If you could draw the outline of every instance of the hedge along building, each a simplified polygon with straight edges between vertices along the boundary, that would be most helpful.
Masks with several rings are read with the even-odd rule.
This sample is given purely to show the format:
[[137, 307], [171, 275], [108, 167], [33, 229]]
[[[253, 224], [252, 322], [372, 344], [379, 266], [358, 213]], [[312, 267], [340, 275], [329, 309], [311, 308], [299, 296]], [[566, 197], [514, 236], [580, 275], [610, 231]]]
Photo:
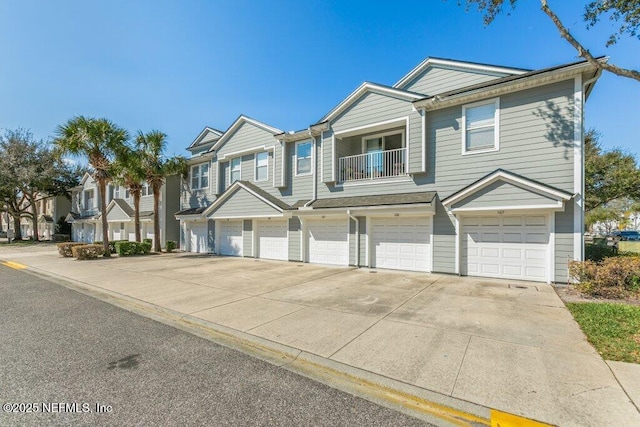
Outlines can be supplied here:
[[[122, 186], [111, 183], [107, 186], [106, 201], [107, 205], [106, 209], [101, 209], [97, 186], [91, 175], [87, 173], [83, 177], [80, 184], [71, 190], [72, 197], [71, 210], [66, 219], [72, 226], [72, 241], [92, 243], [102, 239], [102, 229], [101, 216], [104, 212], [107, 216], [107, 221], [109, 225], [109, 239], [135, 241], [135, 228], [133, 199], [128, 190]], [[179, 208], [180, 183], [181, 179], [175, 175], [167, 178], [161, 190], [159, 215], [161, 247], [165, 247], [167, 240], [179, 241], [179, 223], [172, 214]], [[140, 201], [140, 229], [142, 238], [154, 239], [153, 226], [153, 195], [149, 186], [144, 184]]]
[[583, 258], [583, 203], [584, 173], [583, 106], [600, 73], [589, 63], [579, 62], [538, 70], [529, 70], [433, 58], [428, 58], [391, 86], [365, 82], [317, 122], [302, 131], [286, 132], [242, 115], [224, 132], [206, 127], [190, 146], [190, 181], [181, 196], [181, 246], [189, 251], [262, 258], [540, 281], [566, 281], [568, 260]]

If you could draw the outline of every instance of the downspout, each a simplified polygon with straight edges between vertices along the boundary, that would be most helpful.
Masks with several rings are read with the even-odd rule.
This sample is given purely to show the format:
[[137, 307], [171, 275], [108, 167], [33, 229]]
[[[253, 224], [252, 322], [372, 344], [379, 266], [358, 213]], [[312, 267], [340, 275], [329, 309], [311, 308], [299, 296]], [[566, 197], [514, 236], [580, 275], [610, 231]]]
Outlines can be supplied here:
[[360, 248], [359, 223], [359, 219], [356, 217], [352, 215], [351, 210], [347, 210], [347, 216], [351, 219], [355, 221], [356, 227], [355, 231], [356, 249], [356, 253], [355, 266], [359, 268]]
[[[313, 143], [312, 142], [313, 148], [312, 157], [313, 163], [312, 168], [313, 166], [313, 178], [312, 199], [305, 203], [303, 207], [307, 207], [311, 204], [316, 201], [317, 197], [317, 152], [316, 154], [317, 149], [316, 138], [312, 134], [311, 128], [309, 128], [308, 132], [312, 139]], [[322, 131], [321, 134], [322, 136]]]

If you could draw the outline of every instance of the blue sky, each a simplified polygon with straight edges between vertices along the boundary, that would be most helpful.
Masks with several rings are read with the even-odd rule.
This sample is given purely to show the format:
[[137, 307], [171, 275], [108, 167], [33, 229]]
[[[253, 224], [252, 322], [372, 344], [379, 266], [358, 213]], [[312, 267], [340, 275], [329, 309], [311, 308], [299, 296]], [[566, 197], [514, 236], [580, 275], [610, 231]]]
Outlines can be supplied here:
[[[490, 27], [484, 27], [481, 15], [474, 10], [467, 12], [456, 0], [388, 1], [225, 1], [221, 0], [149, 1], [54, 1], [0, 0], [0, 128], [27, 128], [42, 140], [53, 136], [57, 125], [76, 115], [106, 117], [132, 132], [159, 129], [168, 134], [168, 152], [187, 155], [185, 149], [206, 125], [224, 130], [242, 113], [286, 131], [307, 128], [366, 80], [391, 85], [428, 56], [456, 59], [534, 69], [576, 61], [576, 52], [561, 38], [536, 1], [521, 0], [511, 16], [501, 15]], [[640, 150], [640, 83], [605, 73], [587, 102], [586, 125], [600, 130], [604, 147], [619, 146], [637, 154]], [[640, 41], [626, 38], [614, 47], [605, 48], [605, 42], [613, 27], [606, 21], [587, 32], [580, 16], [586, 1], [549, 1], [571, 31], [597, 55], [611, 55], [611, 62], [640, 70]]]

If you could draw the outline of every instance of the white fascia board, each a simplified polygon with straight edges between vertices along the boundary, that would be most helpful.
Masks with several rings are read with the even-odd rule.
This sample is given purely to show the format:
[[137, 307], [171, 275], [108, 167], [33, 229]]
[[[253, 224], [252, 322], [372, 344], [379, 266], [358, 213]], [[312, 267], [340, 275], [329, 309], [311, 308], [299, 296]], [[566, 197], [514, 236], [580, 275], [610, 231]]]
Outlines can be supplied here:
[[234, 152], [228, 153], [218, 156], [218, 161], [222, 161], [244, 155], [249, 154], [266, 151], [273, 151], [276, 147], [272, 145], [268, 146], [263, 144], [262, 146], [258, 146]]
[[455, 214], [474, 213], [492, 211], [490, 212], [501, 211], [507, 211], [510, 213], [518, 212], [541, 211], [564, 211], [564, 201], [558, 201], [555, 203], [532, 205], [509, 205], [485, 207], [469, 208], [454, 208], [449, 211]]
[[254, 215], [248, 214], [250, 215], [241, 215], [237, 216], [221, 215], [220, 216], [213, 214], [207, 218], [216, 220], [227, 219], [253, 219], [276, 218], [281, 218], [288, 219], [292, 215], [287, 212], [283, 212], [279, 214], [272, 214]]
[[194, 214], [180, 215], [176, 215], [174, 214], [175, 219], [178, 220], [182, 221], [191, 220], [206, 219], [204, 218], [203, 218], [202, 214]]
[[234, 122], [223, 134], [219, 140], [211, 147], [209, 151], [214, 151], [216, 150], [229, 139], [230, 135], [232, 135], [242, 124], [247, 123], [251, 124], [275, 135], [283, 133], [283, 131], [243, 115], [240, 115]]
[[472, 185], [464, 190], [454, 195], [447, 198], [442, 202], [445, 207], [450, 206], [495, 182], [501, 180], [522, 187], [536, 193], [548, 196], [565, 201], [572, 197], [566, 193], [563, 193], [550, 188], [509, 173], [505, 171], [497, 171]]
[[[222, 136], [223, 133], [216, 130], [210, 127], [206, 126], [194, 140], [191, 144], [187, 149], [189, 149], [195, 147], [208, 133], [212, 133], [218, 136], [218, 137]], [[210, 141], [210, 143], [214, 143], [216, 141]]]
[[415, 101], [420, 99], [424, 96], [397, 89], [387, 87], [368, 82], [364, 82], [353, 92], [339, 104], [320, 120], [319, 122], [330, 121], [342, 112], [367, 92], [371, 92], [403, 99], [409, 101]]
[[449, 60], [433, 58], [427, 58], [403, 77], [399, 81], [392, 86], [395, 88], [399, 88], [411, 81], [428, 68], [434, 66], [445, 68], [461, 70], [469, 70], [497, 76], [508, 75], [519, 75], [528, 72], [527, 70], [505, 67], [470, 63], [462, 61]]
[[506, 93], [552, 83], [563, 80], [571, 79], [585, 70], [594, 66], [586, 62], [577, 64], [565, 68], [561, 68], [543, 73], [537, 74], [523, 78], [494, 84], [487, 82], [488, 86], [442, 98], [437, 96], [419, 100], [413, 103], [415, 108], [423, 108], [427, 110], [432, 110], [444, 108], [464, 103], [472, 102], [485, 98], [499, 96]]

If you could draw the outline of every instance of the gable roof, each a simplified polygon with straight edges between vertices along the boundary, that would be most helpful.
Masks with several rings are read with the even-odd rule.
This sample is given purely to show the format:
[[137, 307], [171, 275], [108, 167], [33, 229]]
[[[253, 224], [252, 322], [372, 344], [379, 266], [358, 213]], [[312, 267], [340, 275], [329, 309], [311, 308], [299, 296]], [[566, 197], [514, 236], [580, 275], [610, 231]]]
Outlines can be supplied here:
[[377, 93], [382, 95], [395, 97], [409, 101], [415, 101], [424, 97], [424, 95], [419, 94], [384, 85], [368, 82], [364, 82], [353, 92], [317, 122], [314, 126], [333, 119], [362, 97], [365, 93]]
[[507, 182], [535, 193], [543, 195], [553, 199], [565, 201], [571, 199], [572, 194], [563, 190], [542, 183], [502, 169], [498, 169], [442, 200], [443, 206], [449, 207], [457, 202], [461, 201], [493, 183], [499, 181]]
[[[213, 143], [222, 136], [224, 132], [208, 126], [207, 125], [200, 133], [196, 138], [189, 146], [187, 150], [200, 146], [209, 145], [207, 144]], [[214, 139], [209, 141], [205, 141], [205, 137], [210, 134], [212, 134], [216, 137]]]
[[221, 147], [233, 134], [236, 130], [240, 128], [243, 124], [248, 123], [273, 134], [273, 135], [282, 134], [283, 131], [274, 127], [273, 127], [244, 115], [240, 115], [233, 123], [223, 134], [217, 142], [211, 147], [209, 151], [214, 151]]
[[[566, 64], [531, 71], [517, 75], [512, 75], [461, 88], [426, 97], [414, 102], [414, 106], [418, 107], [427, 108], [431, 105], [440, 104], [444, 107], [449, 103], [456, 102], [461, 98], [489, 91], [489, 90], [502, 91], [508, 90], [514, 84], [546, 77], [550, 78], [555, 75], [557, 79], [568, 73], [578, 73], [595, 67], [586, 60], [582, 60]], [[598, 57], [597, 60], [601, 62], [606, 62], [608, 57]], [[598, 73], [596, 69], [596, 77], [598, 77]], [[590, 84], [595, 84], [595, 81]]]
[[223, 204], [225, 200], [235, 193], [238, 188], [242, 188], [272, 207], [281, 212], [292, 209], [289, 205], [279, 199], [247, 181], [235, 181], [232, 185], [227, 188], [217, 199], [202, 212], [202, 216], [206, 216]]
[[412, 81], [429, 67], [438, 67], [454, 69], [465, 71], [473, 71], [485, 74], [498, 76], [509, 75], [517, 75], [525, 73], [532, 70], [518, 68], [508, 67], [472, 62], [447, 59], [432, 57], [428, 57], [393, 85], [394, 88], [401, 88]]
[[111, 210], [115, 207], [119, 208], [126, 215], [130, 217], [134, 217], [134, 210], [127, 202], [122, 199], [118, 198], [114, 198], [108, 205], [106, 211], [107, 216]]
[[310, 207], [314, 209], [344, 208], [351, 207], [357, 207], [401, 205], [432, 203], [438, 193], [432, 191], [430, 192], [419, 192], [395, 194], [363, 196], [342, 197], [318, 199], [306, 205], [305, 201], [299, 201], [293, 207]]

